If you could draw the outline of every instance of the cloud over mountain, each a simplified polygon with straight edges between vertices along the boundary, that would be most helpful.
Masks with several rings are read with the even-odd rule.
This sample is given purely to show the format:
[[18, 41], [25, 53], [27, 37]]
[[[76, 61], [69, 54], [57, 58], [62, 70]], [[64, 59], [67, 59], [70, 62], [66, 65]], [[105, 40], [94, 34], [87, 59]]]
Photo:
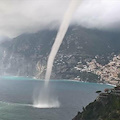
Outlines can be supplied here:
[[[71, 0], [0, 0], [0, 35], [6, 35], [12, 37], [13, 37], [26, 32], [35, 32], [39, 30], [49, 26], [50, 30], [51, 29], [58, 27], [62, 20], [64, 13], [67, 8], [70, 1]], [[103, 29], [114, 28], [118, 27], [120, 23], [120, 17], [119, 13], [120, 9], [120, 1], [118, 0], [81, 0], [81, 4], [76, 12], [73, 17], [72, 23], [76, 23], [85, 27]]]

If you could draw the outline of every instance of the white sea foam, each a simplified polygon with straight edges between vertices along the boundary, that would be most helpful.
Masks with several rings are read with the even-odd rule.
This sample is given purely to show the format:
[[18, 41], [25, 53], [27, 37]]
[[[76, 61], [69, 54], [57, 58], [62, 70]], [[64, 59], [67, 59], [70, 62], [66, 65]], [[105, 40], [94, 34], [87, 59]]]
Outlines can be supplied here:
[[53, 101], [49, 103], [48, 101], [46, 102], [47, 101], [41, 102], [39, 100], [39, 103], [34, 103], [33, 107], [38, 108], [59, 108], [60, 107], [60, 103], [58, 101], [54, 100]]

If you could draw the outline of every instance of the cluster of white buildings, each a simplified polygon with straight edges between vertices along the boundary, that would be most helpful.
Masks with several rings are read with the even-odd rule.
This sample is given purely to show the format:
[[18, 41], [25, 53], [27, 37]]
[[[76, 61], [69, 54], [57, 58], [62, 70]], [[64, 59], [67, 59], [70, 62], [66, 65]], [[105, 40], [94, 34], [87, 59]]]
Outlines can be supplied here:
[[95, 74], [99, 76], [100, 76], [100, 80], [103, 81], [103, 80], [107, 82], [107, 83], [111, 83], [115, 84], [118, 83], [119, 79], [120, 81], [120, 55], [116, 56], [114, 56], [113, 59], [114, 60], [112, 60], [107, 64], [103, 66], [101, 64], [97, 63], [95, 59], [93, 59], [89, 62], [86, 62], [86, 65], [82, 65], [82, 64], [80, 61], [78, 64], [75, 68], [75, 69], [80, 71], [81, 72], [85, 72], [83, 71], [88, 72], [90, 72]]

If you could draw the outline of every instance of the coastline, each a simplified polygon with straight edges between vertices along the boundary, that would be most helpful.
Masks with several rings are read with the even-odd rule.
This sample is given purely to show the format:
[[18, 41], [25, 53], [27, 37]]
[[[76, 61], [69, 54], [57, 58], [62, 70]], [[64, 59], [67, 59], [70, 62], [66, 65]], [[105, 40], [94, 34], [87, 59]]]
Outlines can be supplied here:
[[[60, 81], [64, 82], [62, 81], [69, 82], [76, 82], [87, 83], [91, 83], [102, 84], [100, 85], [104, 84], [102, 85], [107, 85], [115, 87], [117, 83], [115, 82], [117, 81], [109, 82], [111, 81], [107, 82], [91, 82], [79, 80], [67, 79], [52, 79], [49, 81], [53, 81], [62, 82]], [[34, 77], [18, 76], [9, 76], [5, 75], [7, 76], [0, 76], [0, 79], [9, 80], [16, 80], [14, 79], [21, 80], [32, 80], [35, 81], [33, 80], [38, 81], [44, 81], [44, 79], [37, 79]]]

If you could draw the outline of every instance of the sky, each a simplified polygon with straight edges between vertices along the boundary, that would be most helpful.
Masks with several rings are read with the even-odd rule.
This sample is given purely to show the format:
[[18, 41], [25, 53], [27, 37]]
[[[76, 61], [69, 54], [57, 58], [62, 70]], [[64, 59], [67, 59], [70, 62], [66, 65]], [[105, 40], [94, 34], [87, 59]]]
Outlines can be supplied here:
[[[42, 29], [48, 28], [51, 29], [55, 29], [59, 27], [60, 23], [61, 23], [65, 12], [70, 2], [70, 0], [0, 0], [0, 36], [7, 36], [12, 38], [24, 33], [31, 33], [36, 32]], [[72, 19], [71, 24], [77, 24], [87, 28], [95, 28], [104, 30], [105, 28], [106, 30], [113, 29], [118, 29], [120, 26], [120, 0], [79, 0], [81, 1], [76, 10], [75, 14], [74, 14]]]

